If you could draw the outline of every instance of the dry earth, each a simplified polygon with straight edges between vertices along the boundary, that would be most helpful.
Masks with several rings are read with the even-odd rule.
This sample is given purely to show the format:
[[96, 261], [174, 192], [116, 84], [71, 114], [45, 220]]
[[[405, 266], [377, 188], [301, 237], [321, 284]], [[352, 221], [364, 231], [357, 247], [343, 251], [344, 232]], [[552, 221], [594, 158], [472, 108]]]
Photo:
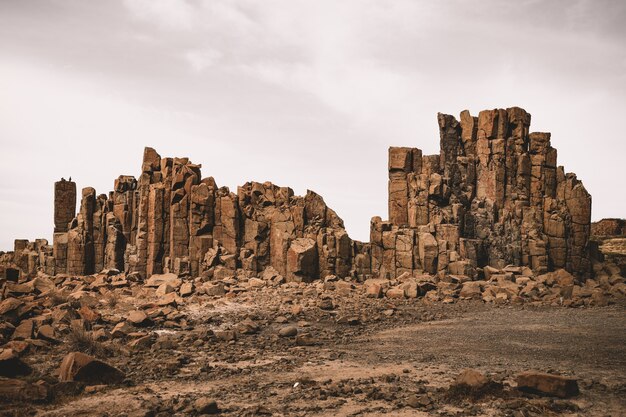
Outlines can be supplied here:
[[[626, 416], [626, 310], [621, 303], [607, 307], [577, 308], [484, 304], [478, 301], [459, 301], [455, 304], [431, 303], [424, 299], [402, 300], [365, 298], [359, 291], [323, 299], [314, 286], [301, 284], [260, 289], [234, 297], [195, 297], [178, 308], [185, 318], [181, 327], [154, 326], [141, 329], [153, 338], [145, 349], [131, 349], [123, 342], [106, 345], [116, 350], [97, 352], [100, 357], [127, 373], [123, 386], [89, 386], [81, 392], [73, 384], [58, 385], [54, 402], [5, 404], [1, 415], [87, 416], [138, 416], [199, 415], [202, 401], [215, 400], [223, 416], [380, 416], [546, 416]], [[576, 377], [582, 394], [569, 400], [525, 394], [515, 390], [515, 373], [530, 369]], [[485, 392], [473, 393], [449, 389], [456, 376], [467, 367], [483, 372], [498, 383]], [[74, 348], [65, 343], [27, 359], [37, 374], [53, 379], [63, 356]], [[111, 307], [111, 314], [125, 314], [138, 299], [130, 295]], [[279, 337], [279, 331], [294, 325], [299, 333], [294, 337]]]

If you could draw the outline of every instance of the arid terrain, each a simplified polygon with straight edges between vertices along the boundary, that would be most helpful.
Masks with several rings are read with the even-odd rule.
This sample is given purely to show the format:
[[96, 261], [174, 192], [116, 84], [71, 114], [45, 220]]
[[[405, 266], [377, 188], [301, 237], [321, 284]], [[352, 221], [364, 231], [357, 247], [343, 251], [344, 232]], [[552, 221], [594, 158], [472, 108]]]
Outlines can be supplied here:
[[[167, 285], [154, 288], [136, 284], [116, 276], [98, 275], [63, 280], [64, 284], [39, 294], [6, 299], [34, 300], [52, 314], [38, 323], [54, 322], [53, 334], [9, 342], [5, 347], [16, 350], [32, 371], [19, 379], [45, 389], [46, 395], [29, 398], [25, 390], [21, 401], [4, 402], [2, 415], [104, 416], [198, 415], [214, 411], [226, 416], [265, 415], [281, 416], [470, 415], [505, 416], [569, 415], [574, 416], [621, 416], [626, 408], [626, 304], [619, 298], [602, 307], [571, 302], [579, 308], [564, 307], [560, 297], [551, 302], [539, 298], [492, 303], [453, 296], [451, 301], [434, 300], [433, 294], [424, 298], [368, 298], [368, 285], [338, 281], [280, 284], [275, 280], [252, 279], [245, 282], [212, 282], [184, 298], [179, 289], [160, 296]], [[530, 369], [576, 378], [581, 394], [565, 399], [517, 391], [516, 374]], [[88, 353], [124, 372], [124, 379], [108, 385], [97, 381], [107, 374], [95, 367], [86, 381], [59, 382], [59, 369], [64, 356], [75, 350]], [[464, 369], [473, 369], [487, 376], [489, 383], [477, 389], [455, 384], [455, 379]], [[32, 285], [43, 289], [44, 278]], [[180, 282], [170, 281], [175, 289]]]
[[151, 147], [144, 148], [140, 178], [119, 175], [110, 194], [97, 194], [93, 187], [82, 188], [78, 213], [76, 182], [61, 179], [55, 183], [53, 241], [15, 239], [13, 252], [0, 252], [0, 398], [4, 415], [91, 416], [155, 416], [220, 414], [226, 416], [373, 416], [382, 415], [513, 416], [626, 416], [626, 221], [617, 218], [591, 223], [591, 197], [579, 179], [559, 164], [548, 133], [530, 132], [530, 114], [518, 107], [481, 111], [477, 117], [464, 110], [459, 118], [438, 113], [441, 154], [425, 156], [419, 148], [389, 147], [389, 220], [371, 217], [369, 243], [350, 239], [342, 219], [313, 190], [297, 197], [291, 188], [249, 181], [233, 192], [201, 174], [201, 166], [185, 158], [162, 157]]

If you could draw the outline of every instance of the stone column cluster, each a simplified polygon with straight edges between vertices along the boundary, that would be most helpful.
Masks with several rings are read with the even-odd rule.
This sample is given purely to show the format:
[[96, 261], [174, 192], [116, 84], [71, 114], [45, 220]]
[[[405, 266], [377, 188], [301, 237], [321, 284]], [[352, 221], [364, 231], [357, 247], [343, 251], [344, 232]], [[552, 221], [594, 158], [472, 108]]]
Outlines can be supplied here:
[[188, 158], [162, 158], [153, 148], [145, 148], [140, 178], [122, 175], [115, 180], [113, 192], [99, 195], [90, 187], [82, 189], [79, 213], [75, 213], [76, 183], [63, 180], [55, 183], [54, 236], [52, 247], [43, 238], [34, 242], [15, 240], [15, 253], [2, 255], [0, 265], [11, 264], [31, 275], [42, 269], [49, 274], [85, 275], [111, 268], [144, 277], [164, 272], [193, 276], [257, 275], [271, 267], [270, 272], [284, 276], [287, 280], [307, 281], [332, 275], [364, 280], [370, 277], [395, 277], [405, 274], [455, 274], [476, 277], [485, 266], [501, 268], [507, 265], [528, 266], [538, 273], [563, 268], [584, 278], [591, 270], [587, 247], [590, 233], [591, 198], [578, 178], [557, 165], [557, 151], [550, 144], [550, 133], [529, 132], [531, 115], [519, 107], [482, 111], [476, 118], [467, 111], [461, 112], [460, 121], [450, 115], [438, 114], [441, 153], [425, 156], [419, 148], [397, 147], [389, 148], [389, 220], [371, 219], [369, 244], [350, 240], [342, 221], [319, 195], [309, 190], [304, 197], [294, 196], [292, 189], [267, 183], [249, 182], [232, 192], [226, 187], [218, 187], [212, 177], [202, 178], [200, 165], [191, 163]]
[[232, 273], [239, 269], [254, 276], [270, 266], [289, 280], [310, 281], [321, 275], [335, 274], [344, 277], [351, 273], [355, 247], [345, 230], [341, 219], [324, 202], [320, 196], [310, 190], [305, 197], [294, 196], [293, 190], [268, 183], [248, 182], [233, 193], [226, 187], [219, 188], [212, 177], [202, 178], [200, 165], [192, 164], [188, 158], [161, 158], [153, 148], [145, 148], [141, 174], [138, 180], [131, 176], [119, 176], [111, 193], [97, 196], [93, 188], [83, 188], [79, 213], [69, 216], [69, 202], [75, 201], [76, 192], [75, 183], [59, 182], [55, 187], [55, 218], [71, 220], [55, 222], [54, 248], [55, 272], [78, 275], [94, 273], [106, 268], [135, 273], [142, 277], [164, 272], [195, 276], [218, 269]]
[[426, 156], [417, 148], [389, 148], [389, 221], [384, 222], [376, 216], [371, 223], [372, 269], [382, 276], [395, 277], [405, 272], [414, 273], [476, 275], [476, 268], [488, 265], [501, 268], [509, 264], [530, 266], [537, 274], [560, 267], [582, 276], [590, 272], [590, 265], [586, 251], [590, 231], [591, 197], [574, 174], [566, 174], [562, 166], [557, 166], [557, 151], [550, 146], [550, 133], [529, 133], [530, 114], [520, 108], [486, 110], [473, 117], [466, 111], [461, 113], [460, 122], [450, 115], [438, 114], [441, 154]]

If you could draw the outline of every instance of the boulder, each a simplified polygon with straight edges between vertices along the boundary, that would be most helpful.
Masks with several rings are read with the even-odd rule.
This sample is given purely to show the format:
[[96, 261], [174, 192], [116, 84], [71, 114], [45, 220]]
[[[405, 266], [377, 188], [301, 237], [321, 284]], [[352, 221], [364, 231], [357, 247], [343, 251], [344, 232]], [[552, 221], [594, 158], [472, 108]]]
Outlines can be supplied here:
[[65, 356], [61, 364], [59, 372], [59, 379], [61, 382], [72, 381], [76, 381], [85, 383], [89, 385], [114, 384], [120, 384], [125, 378], [125, 374], [118, 369], [102, 361], [80, 352], [72, 352]]
[[279, 330], [278, 335], [281, 337], [293, 337], [297, 335], [298, 331], [297, 327], [292, 325], [288, 325], [288, 326], [283, 327]]
[[27, 375], [31, 373], [32, 371], [31, 367], [22, 361], [12, 349], [5, 349], [0, 352], [0, 376], [7, 377], [13, 377]]
[[485, 386], [489, 383], [489, 379], [482, 373], [478, 371], [471, 369], [466, 369], [461, 372], [456, 378], [453, 385], [460, 386], [464, 386], [473, 389], [479, 389]]
[[170, 273], [164, 274], [154, 274], [146, 281], [144, 285], [148, 287], [158, 287], [163, 284], [167, 284], [173, 288], [177, 288], [183, 283], [176, 274]]
[[319, 278], [318, 273], [319, 268], [317, 247], [315, 240], [308, 238], [299, 238], [292, 241], [287, 252], [287, 281], [310, 282]]
[[482, 295], [481, 288], [481, 281], [470, 281], [463, 283], [459, 296], [463, 298], [480, 299]]
[[127, 317], [127, 320], [133, 324], [137, 326], [145, 325], [150, 323], [150, 321], [146, 313], [140, 310], [134, 310], [129, 313]]
[[522, 391], [530, 392], [548, 396], [553, 396], [561, 398], [567, 398], [575, 396], [579, 394], [579, 387], [576, 379], [563, 376], [531, 371], [521, 373], [516, 376], [517, 388]]
[[203, 415], [207, 414], [211, 415], [220, 413], [220, 410], [216, 401], [210, 398], [199, 398], [195, 400], [193, 405], [194, 409], [198, 414]]

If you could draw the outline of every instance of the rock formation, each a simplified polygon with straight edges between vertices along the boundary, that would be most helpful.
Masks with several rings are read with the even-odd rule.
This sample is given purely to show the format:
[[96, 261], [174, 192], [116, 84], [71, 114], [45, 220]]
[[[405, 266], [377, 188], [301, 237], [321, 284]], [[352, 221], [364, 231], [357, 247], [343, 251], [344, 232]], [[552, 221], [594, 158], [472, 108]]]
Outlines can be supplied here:
[[181, 276], [197, 276], [201, 274], [234, 274], [238, 270], [250, 275], [257, 275], [269, 266], [289, 280], [310, 281], [320, 276], [336, 274], [345, 278], [352, 271], [353, 243], [349, 238], [340, 219], [332, 209], [328, 208], [320, 196], [310, 190], [305, 197], [294, 196], [293, 190], [268, 183], [247, 182], [234, 193], [226, 187], [218, 187], [212, 177], [202, 178], [200, 165], [193, 164], [186, 158], [161, 158], [153, 148], [145, 148], [141, 177], [121, 176], [115, 181], [114, 190], [107, 195], [98, 195], [92, 187], [82, 189], [79, 213], [73, 214], [76, 198], [76, 183], [63, 180], [55, 183], [55, 231], [52, 248], [43, 239], [32, 244], [24, 240], [16, 241], [13, 263], [26, 274], [34, 275], [39, 267], [45, 267], [48, 274], [88, 275], [106, 268], [125, 271], [143, 278], [159, 273], [172, 272]]
[[79, 213], [75, 213], [76, 183], [63, 180], [55, 184], [54, 235], [52, 247], [43, 238], [32, 243], [16, 239], [14, 252], [2, 255], [0, 265], [33, 276], [39, 269], [49, 274], [85, 275], [113, 268], [145, 279], [154, 274], [171, 272], [181, 276], [256, 276], [268, 268], [292, 281], [309, 281], [330, 275], [364, 280], [373, 277], [394, 278], [403, 274], [464, 275], [476, 279], [485, 267], [528, 266], [538, 273], [563, 268], [583, 278], [592, 271], [587, 249], [590, 232], [591, 198], [580, 181], [557, 164], [557, 151], [550, 146], [550, 133], [529, 133], [530, 115], [521, 108], [483, 110], [476, 118], [464, 111], [458, 121], [450, 115], [438, 114], [441, 152], [437, 155], [423, 155], [419, 148], [389, 148], [389, 220], [372, 218], [369, 244], [350, 240], [338, 215], [324, 203], [323, 198], [310, 190], [304, 197], [295, 196], [291, 189], [267, 183], [248, 182], [232, 193], [227, 187], [218, 187], [212, 177], [202, 178], [200, 165], [191, 163], [188, 158], [162, 158], [153, 148], [145, 148], [140, 177], [119, 176], [111, 193], [97, 195], [93, 188], [82, 189]]
[[550, 147], [550, 133], [529, 133], [530, 114], [519, 108], [485, 110], [473, 118], [467, 110], [461, 113], [460, 122], [450, 115], [438, 114], [441, 154], [424, 156], [418, 148], [389, 148], [389, 222], [376, 217], [372, 220], [371, 231], [372, 270], [384, 276], [394, 277], [404, 273], [447, 273], [474, 276], [477, 269], [488, 265], [500, 269], [509, 264], [529, 266], [537, 273], [563, 268], [582, 277], [590, 271], [590, 263], [586, 251], [590, 232], [591, 198], [575, 174], [566, 174], [562, 166], [557, 166], [557, 151]]

